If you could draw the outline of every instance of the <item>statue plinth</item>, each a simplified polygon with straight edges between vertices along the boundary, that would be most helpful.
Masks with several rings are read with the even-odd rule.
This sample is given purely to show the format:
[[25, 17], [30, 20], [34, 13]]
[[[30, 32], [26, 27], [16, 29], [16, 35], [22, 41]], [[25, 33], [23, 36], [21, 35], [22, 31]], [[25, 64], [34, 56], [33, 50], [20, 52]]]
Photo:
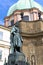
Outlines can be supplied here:
[[17, 63], [23, 61], [21, 62], [26, 62], [25, 57], [26, 56], [22, 53], [18, 52], [14, 52], [14, 54], [10, 54], [8, 58], [8, 65], [12, 65], [17, 64]]
[[30, 63], [26, 62], [25, 55], [22, 53], [16, 52], [13, 54], [9, 54], [8, 58], [8, 62], [3, 65], [30, 65], [28, 64]]

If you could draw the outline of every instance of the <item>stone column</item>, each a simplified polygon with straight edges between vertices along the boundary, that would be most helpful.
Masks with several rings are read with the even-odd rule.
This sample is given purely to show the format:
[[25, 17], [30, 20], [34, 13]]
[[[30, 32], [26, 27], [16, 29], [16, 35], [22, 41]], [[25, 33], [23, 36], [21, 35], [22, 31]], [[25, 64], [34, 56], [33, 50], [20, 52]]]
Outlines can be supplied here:
[[7, 19], [5, 19], [4, 24], [5, 27], [8, 27], [8, 24], [9, 20]]
[[33, 20], [38, 20], [38, 10], [35, 10], [34, 8], [33, 13]]
[[14, 25], [17, 21], [17, 14], [14, 14]]

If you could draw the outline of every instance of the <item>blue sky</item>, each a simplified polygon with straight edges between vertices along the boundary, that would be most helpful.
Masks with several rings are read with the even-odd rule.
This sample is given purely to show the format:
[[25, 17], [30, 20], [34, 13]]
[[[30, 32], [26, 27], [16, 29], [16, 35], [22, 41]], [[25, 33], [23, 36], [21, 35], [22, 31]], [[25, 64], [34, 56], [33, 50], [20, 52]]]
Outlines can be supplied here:
[[[3, 25], [4, 23], [4, 18], [7, 14], [9, 7], [18, 1], [19, 0], [0, 0], [0, 24]], [[34, 0], [37, 2], [43, 6], [43, 0]]]

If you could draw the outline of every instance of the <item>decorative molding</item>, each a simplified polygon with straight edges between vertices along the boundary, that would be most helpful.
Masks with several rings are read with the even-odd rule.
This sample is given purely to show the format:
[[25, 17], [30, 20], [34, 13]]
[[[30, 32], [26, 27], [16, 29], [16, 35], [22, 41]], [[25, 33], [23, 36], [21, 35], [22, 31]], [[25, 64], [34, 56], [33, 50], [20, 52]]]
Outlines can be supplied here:
[[[38, 10], [39, 12], [39, 9], [34, 7], [35, 8], [26, 9], [20, 10], [16, 10], [9, 16], [7, 16], [3, 19], [6, 20], [4, 19], [8, 19], [13, 15], [14, 15], [15, 12], [22, 12], [29, 11]], [[43, 12], [42, 13], [43, 15]]]
[[10, 49], [10, 46], [8, 45], [0, 44], [0, 47], [6, 48]]
[[4, 29], [5, 30], [10, 31], [10, 28], [0, 25], [0, 29]]
[[30, 34], [26, 32], [25, 34], [25, 32], [21, 32], [21, 35], [24, 37], [29, 37], [27, 38], [32, 37], [36, 37], [43, 36], [43, 32], [33, 33]]

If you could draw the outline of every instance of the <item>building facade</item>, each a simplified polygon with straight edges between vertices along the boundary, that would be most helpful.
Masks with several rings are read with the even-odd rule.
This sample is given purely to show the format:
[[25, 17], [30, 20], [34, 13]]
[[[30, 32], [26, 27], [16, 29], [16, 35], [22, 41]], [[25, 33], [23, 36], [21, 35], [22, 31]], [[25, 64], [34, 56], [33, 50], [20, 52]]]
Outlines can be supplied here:
[[43, 10], [42, 6], [33, 0], [19, 0], [16, 4], [12, 5], [9, 9], [7, 15], [4, 20], [6, 20], [3, 22], [5, 22], [4, 26], [10, 29], [10, 27], [11, 27], [15, 24], [19, 27], [20, 31], [21, 36], [22, 34], [23, 39], [23, 43], [22, 50], [24, 53], [26, 57], [26, 59], [30, 64], [31, 65], [43, 65]]
[[0, 65], [4, 65], [4, 63], [6, 58], [6, 63], [8, 60], [8, 56], [10, 52], [10, 30], [7, 28], [3, 26], [0, 26]]

